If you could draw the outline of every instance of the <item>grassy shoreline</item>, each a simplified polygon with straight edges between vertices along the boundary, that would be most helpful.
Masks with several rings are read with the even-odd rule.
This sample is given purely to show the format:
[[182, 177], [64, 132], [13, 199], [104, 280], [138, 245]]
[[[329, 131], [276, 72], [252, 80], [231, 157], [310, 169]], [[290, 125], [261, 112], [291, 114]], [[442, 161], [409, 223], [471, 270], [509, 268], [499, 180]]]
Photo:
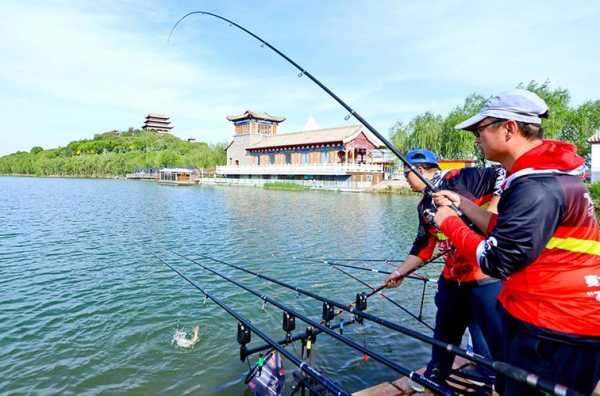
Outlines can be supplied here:
[[269, 182], [263, 184], [263, 188], [269, 190], [273, 190], [294, 191], [308, 191], [312, 189], [310, 187], [294, 183], [282, 182]]

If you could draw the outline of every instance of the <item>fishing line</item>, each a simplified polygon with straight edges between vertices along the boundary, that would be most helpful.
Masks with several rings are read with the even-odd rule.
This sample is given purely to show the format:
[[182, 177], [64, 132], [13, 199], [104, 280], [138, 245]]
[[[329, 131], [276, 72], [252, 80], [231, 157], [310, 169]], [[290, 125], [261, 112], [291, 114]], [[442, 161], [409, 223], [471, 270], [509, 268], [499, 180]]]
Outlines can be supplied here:
[[[345, 344], [350, 347], [363, 353], [401, 374], [407, 376], [416, 382], [443, 395], [454, 395], [454, 392], [445, 385], [439, 384], [434, 382], [430, 379], [414, 371], [404, 367], [388, 359], [382, 355], [363, 346], [349, 338], [339, 334], [333, 330], [317, 322], [273, 299], [253, 289], [242, 284], [211, 268], [206, 266], [195, 260], [183, 256], [176, 252], [164, 249], [197, 265], [209, 272], [243, 289], [276, 307], [294, 316], [313, 327], [321, 330], [335, 339]], [[352, 311], [358, 312], [360, 311], [353, 308]], [[220, 260], [215, 259], [214, 262], [220, 262]], [[227, 263], [223, 262], [224, 265], [230, 265]], [[278, 345], [276, 346], [283, 349]]]
[[[393, 272], [378, 269], [374, 268], [370, 268], [348, 264], [338, 263], [334, 261], [328, 260], [315, 259], [305, 258], [300, 258], [292, 256], [292, 259], [300, 261], [306, 261], [314, 263], [321, 263], [329, 265], [333, 267], [342, 267], [363, 270], [376, 273], [388, 275]], [[416, 274], [418, 275], [408, 275], [403, 278], [405, 278], [423, 281], [426, 282], [430, 282], [430, 279], [422, 275]]]
[[153, 255], [175, 273], [218, 305], [237, 320], [269, 344], [307, 375], [320, 383], [333, 393], [340, 396], [351, 396], [350, 393], [323, 375], [317, 370], [299, 359], [277, 343], [241, 315], [226, 304], [203, 289], [163, 259], [153, 254]]
[[[421, 300], [421, 305], [419, 311], [419, 316], [416, 315], [396, 301], [390, 298], [381, 292], [377, 294], [384, 299], [400, 309], [418, 322], [433, 332], [434, 328], [426, 322], [422, 320], [422, 311], [424, 299]], [[332, 267], [360, 283], [371, 290], [375, 290], [375, 288], [364, 281], [342, 269], [335, 266]]]
[[[175, 23], [170, 32], [168, 38], [169, 43], [175, 30], [180, 23], [189, 16], [197, 14], [210, 16], [226, 22], [249, 35], [270, 49], [296, 68], [299, 72], [298, 77], [306, 76], [343, 107], [348, 113], [346, 120], [353, 117], [368, 129], [372, 133], [389, 149], [401, 160], [405, 167], [415, 174], [426, 186], [425, 191], [428, 195], [440, 191], [430, 180], [418, 172], [416, 168], [402, 155], [400, 151], [359, 114], [309, 72], [294, 61], [278, 49], [257, 35], [246, 28], [229, 19], [214, 13], [203, 11], [194, 11], [186, 14]], [[471, 227], [473, 223], [466, 217], [460, 209], [451, 203], [450, 207]]]
[[[414, 314], [409, 310], [396, 301], [381, 293], [379, 293], [380, 296], [394, 305], [429, 329], [433, 331], [433, 328], [427, 323], [422, 320], [422, 315], [424, 302], [425, 288], [425, 284], [431, 280], [421, 275], [408, 275], [407, 278], [423, 281], [423, 289], [420, 308], [419, 306], [419, 316]], [[334, 263], [322, 260], [315, 260], [307, 258], [299, 258], [292, 256], [292, 259], [316, 263], [324, 263], [329, 265], [334, 269], [355, 280], [373, 291], [377, 289], [357, 277], [337, 267], [340, 266], [358, 269], [369, 270], [369, 271], [384, 274], [391, 274], [387, 271], [382, 271], [375, 269], [368, 269], [363, 267]], [[345, 310], [338, 310], [335, 315], [336, 317], [343, 313]], [[371, 297], [374, 293], [369, 293], [366, 297]], [[348, 305], [352, 306], [353, 304]]]
[[[384, 259], [362, 258], [330, 258], [308, 257], [296, 257], [297, 259], [316, 260], [326, 261], [333, 262], [373, 262], [375, 263], [380, 262], [391, 265], [394, 263], [402, 263], [407, 259]], [[445, 263], [442, 261], [429, 261], [432, 263]]]
[[[398, 324], [368, 313], [364, 311], [323, 297], [311, 292], [292, 286], [286, 283], [260, 274], [254, 273], [254, 275], [318, 300], [325, 302], [351, 313], [357, 318], [366, 319], [419, 340], [426, 343], [443, 349], [452, 354], [455, 354], [475, 363], [488, 367], [501, 374], [527, 386], [541, 390], [555, 396], [583, 396], [582, 394], [563, 385], [552, 381], [507, 363], [488, 359], [473, 352], [467, 351], [459, 347], [436, 339]], [[240, 267], [209, 256], [199, 255], [209, 260], [236, 268], [246, 272], [252, 272]], [[169, 249], [163, 249], [196, 264], [202, 267], [206, 267], [194, 260]], [[414, 371], [409, 377], [414, 380]], [[236, 284], [234, 280], [229, 281]], [[240, 285], [240, 287], [245, 288], [245, 286]], [[415, 382], [420, 383], [416, 379]]]
[[[480, 356], [471, 354], [456, 347], [431, 338], [358, 310], [352, 307], [349, 311], [355, 311], [358, 316], [380, 323], [386, 323], [402, 332], [413, 333], [414, 338], [443, 347], [445, 346], [448, 351], [485, 365], [517, 381], [557, 396], [572, 395], [579, 395], [579, 393], [566, 387], [544, 379], [518, 368], [502, 362], [488, 360]], [[231, 20], [216, 14], [204, 11], [194, 11], [185, 15], [176, 22], [169, 35], [169, 41], [177, 26], [188, 16], [196, 14], [211, 16], [226, 22], [251, 36], [273, 51], [299, 70], [299, 77], [306, 76], [348, 111], [348, 117], [353, 116], [382, 142], [403, 162], [404, 166], [415, 174], [426, 186], [425, 192], [430, 195], [438, 190], [431, 181], [419, 173], [414, 166], [407, 161], [397, 148], [393, 145], [361, 116], [310, 73], [269, 43], [247, 29]], [[474, 224], [454, 205], [449, 205], [471, 228]], [[346, 307], [342, 304], [338, 304], [340, 308]]]

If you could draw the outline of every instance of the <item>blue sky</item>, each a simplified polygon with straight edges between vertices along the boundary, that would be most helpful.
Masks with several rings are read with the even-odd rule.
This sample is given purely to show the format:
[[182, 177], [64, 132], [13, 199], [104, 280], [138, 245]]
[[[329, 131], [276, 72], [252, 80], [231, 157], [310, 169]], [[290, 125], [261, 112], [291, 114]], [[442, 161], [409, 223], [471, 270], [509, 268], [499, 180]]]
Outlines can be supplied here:
[[343, 109], [306, 78], [299, 78], [292, 67], [247, 36], [217, 20], [195, 15], [182, 23], [169, 44], [166, 37], [176, 20], [189, 11], [206, 10], [224, 15], [249, 28], [286, 53], [331, 88], [386, 136], [395, 120], [408, 121], [415, 115], [427, 111], [445, 113], [461, 103], [468, 94], [475, 92], [487, 95], [513, 87], [520, 82], [552, 80], [553, 86], [570, 89], [573, 104], [600, 98], [600, 2], [578, 1], [505, 1], [491, 6], [491, 2], [450, 0], [446, 1], [182, 1], [1, 1], [0, 8], [4, 23], [0, 24], [0, 106], [4, 123], [0, 138], [0, 155], [40, 145], [45, 148], [55, 147], [108, 130], [140, 127], [147, 112], [162, 112], [171, 115], [175, 135], [184, 138], [192, 137], [209, 143], [228, 142], [233, 129], [225, 117], [249, 109], [288, 117], [281, 127], [281, 132], [301, 130], [311, 115], [322, 128], [348, 124]]

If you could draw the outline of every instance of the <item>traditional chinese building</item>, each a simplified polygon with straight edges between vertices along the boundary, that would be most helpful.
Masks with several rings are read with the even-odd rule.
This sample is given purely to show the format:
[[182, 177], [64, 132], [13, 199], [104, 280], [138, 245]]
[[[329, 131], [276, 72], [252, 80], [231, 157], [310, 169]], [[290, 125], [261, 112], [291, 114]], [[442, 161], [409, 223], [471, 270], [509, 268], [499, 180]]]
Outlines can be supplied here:
[[144, 124], [141, 129], [150, 130], [154, 130], [160, 132], [169, 132], [173, 127], [169, 124], [171, 124], [169, 117], [163, 114], [155, 113], [149, 113], [146, 117]]
[[376, 139], [361, 125], [355, 125], [311, 130], [281, 134], [277, 134], [278, 125], [286, 118], [251, 111], [247, 111], [240, 115], [227, 116], [227, 120], [234, 122], [234, 138], [227, 148], [227, 166], [217, 167], [217, 173], [229, 178], [264, 179], [312, 181], [315, 186], [324, 181], [330, 187], [364, 187], [377, 183], [383, 179], [384, 163], [392, 160], [385, 159], [380, 150], [381, 143]]

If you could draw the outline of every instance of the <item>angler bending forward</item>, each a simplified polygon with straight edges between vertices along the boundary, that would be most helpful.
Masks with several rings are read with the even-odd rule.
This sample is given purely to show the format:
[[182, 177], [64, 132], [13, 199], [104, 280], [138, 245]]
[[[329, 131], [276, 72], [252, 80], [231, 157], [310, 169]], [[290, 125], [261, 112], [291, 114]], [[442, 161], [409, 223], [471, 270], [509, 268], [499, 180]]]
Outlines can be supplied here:
[[[487, 239], [471, 231], [449, 206], [440, 206], [434, 220], [460, 253], [485, 273], [506, 280], [498, 298], [503, 319], [504, 359], [509, 363], [587, 394], [591, 393], [600, 376], [600, 232], [589, 193], [579, 177], [584, 161], [569, 143], [542, 139], [541, 117], [547, 117], [547, 106], [536, 94], [523, 90], [513, 90], [491, 98], [480, 113], [456, 127], [473, 132], [486, 158], [503, 164], [508, 172], [498, 209], [498, 217], [489, 215], [452, 192], [442, 191], [434, 195], [437, 205], [446, 205], [451, 201], [482, 229], [491, 231]], [[538, 394], [529, 388], [512, 380], [507, 380], [502, 396]]]
[[[440, 250], [449, 252], [445, 255], [445, 265], [438, 282], [438, 291], [435, 298], [437, 308], [434, 337], [442, 341], [456, 345], [460, 345], [464, 333], [468, 325], [472, 335], [475, 352], [486, 357], [499, 359], [501, 335], [501, 323], [496, 313], [496, 299], [501, 287], [501, 282], [484, 274], [475, 266], [468, 268], [460, 264], [465, 258], [455, 254], [446, 237], [427, 220], [426, 211], [435, 209], [430, 196], [424, 195], [418, 206], [419, 222], [418, 234], [408, 257], [385, 281], [386, 287], [397, 287], [406, 275], [432, 257], [436, 244]], [[500, 167], [486, 168], [468, 168], [450, 171], [444, 174], [439, 169], [436, 156], [430, 150], [412, 150], [407, 153], [407, 159], [422, 175], [430, 180], [437, 187], [459, 192], [478, 205], [490, 204], [498, 199], [493, 193], [504, 179], [504, 169]], [[434, 380], [443, 380], [449, 375], [455, 356], [438, 347], [433, 347], [431, 359], [424, 374]], [[424, 192], [425, 184], [408, 169], [404, 174], [413, 191]]]

